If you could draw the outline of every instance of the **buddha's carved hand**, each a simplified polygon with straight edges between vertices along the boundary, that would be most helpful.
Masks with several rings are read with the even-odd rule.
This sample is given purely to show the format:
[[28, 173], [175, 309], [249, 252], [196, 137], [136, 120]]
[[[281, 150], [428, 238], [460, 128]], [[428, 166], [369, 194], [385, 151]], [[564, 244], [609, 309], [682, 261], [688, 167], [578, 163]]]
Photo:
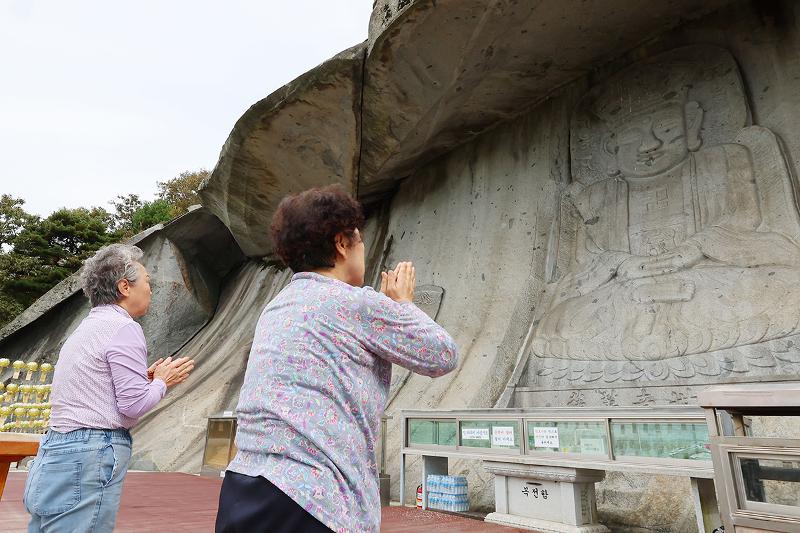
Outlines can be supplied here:
[[704, 255], [698, 247], [691, 243], [685, 243], [670, 251], [649, 257], [637, 256], [631, 257], [623, 262], [618, 269], [618, 276], [622, 279], [637, 279], [662, 275], [677, 272], [691, 267], [703, 259]]

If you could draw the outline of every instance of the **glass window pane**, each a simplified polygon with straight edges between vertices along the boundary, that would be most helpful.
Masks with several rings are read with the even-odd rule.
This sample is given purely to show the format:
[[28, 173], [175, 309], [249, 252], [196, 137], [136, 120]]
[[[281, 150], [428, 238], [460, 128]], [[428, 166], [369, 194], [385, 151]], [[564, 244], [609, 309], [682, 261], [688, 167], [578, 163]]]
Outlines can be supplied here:
[[747, 457], [739, 457], [738, 459], [747, 500], [765, 503], [800, 507], [800, 460], [784, 460]]
[[540, 421], [527, 421], [528, 429], [528, 450], [536, 452], [552, 452], [579, 453], [591, 455], [608, 455], [608, 447], [604, 422], [590, 421]]
[[520, 445], [520, 430], [518, 421], [488, 421], [462, 421], [460, 440], [462, 446], [481, 448], [502, 449], [519, 449]]
[[626, 422], [612, 421], [611, 428], [614, 456], [630, 456], [701, 460], [710, 460], [708, 429], [705, 423], [681, 422]]
[[436, 444], [436, 426], [433, 420], [419, 420], [411, 419], [409, 422], [409, 444], [428, 445]]
[[432, 445], [457, 446], [457, 424], [455, 420], [450, 421], [446, 420], [427, 420], [411, 419], [409, 422], [409, 445]]
[[438, 444], [446, 446], [457, 446], [457, 421], [437, 421], [438, 429]]

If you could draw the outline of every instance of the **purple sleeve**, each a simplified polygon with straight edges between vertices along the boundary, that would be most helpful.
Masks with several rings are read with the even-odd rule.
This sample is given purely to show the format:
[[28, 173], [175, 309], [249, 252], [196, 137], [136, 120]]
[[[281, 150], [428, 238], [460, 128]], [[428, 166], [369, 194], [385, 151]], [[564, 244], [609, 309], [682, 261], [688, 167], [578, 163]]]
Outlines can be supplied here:
[[147, 377], [147, 354], [146, 341], [140, 325], [134, 322], [123, 326], [115, 335], [106, 350], [106, 356], [110, 369], [115, 392], [117, 407], [120, 413], [130, 418], [138, 419], [155, 406], [162, 398], [166, 391], [166, 385], [161, 379], [155, 379], [150, 383]]
[[436, 377], [446, 374], [457, 366], [458, 358], [457, 346], [451, 336], [438, 324], [411, 302], [398, 303], [366, 286], [363, 290], [364, 299], [358, 313], [363, 334], [362, 342], [369, 351], [382, 358], [419, 374]]

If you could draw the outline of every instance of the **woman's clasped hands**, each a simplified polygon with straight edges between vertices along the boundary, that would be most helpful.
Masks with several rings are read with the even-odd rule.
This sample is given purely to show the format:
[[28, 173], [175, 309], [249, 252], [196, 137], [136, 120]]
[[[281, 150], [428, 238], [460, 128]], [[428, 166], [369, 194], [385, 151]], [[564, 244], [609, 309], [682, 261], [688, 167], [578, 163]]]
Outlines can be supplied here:
[[411, 262], [400, 262], [395, 269], [390, 271], [381, 273], [381, 283], [380, 292], [397, 302], [413, 302], [416, 279], [415, 268]]
[[165, 383], [168, 388], [179, 384], [185, 381], [194, 367], [194, 361], [186, 357], [182, 357], [175, 359], [169, 357], [165, 359], [160, 358], [151, 365], [148, 369], [148, 377], [151, 381], [155, 379], [160, 379]]

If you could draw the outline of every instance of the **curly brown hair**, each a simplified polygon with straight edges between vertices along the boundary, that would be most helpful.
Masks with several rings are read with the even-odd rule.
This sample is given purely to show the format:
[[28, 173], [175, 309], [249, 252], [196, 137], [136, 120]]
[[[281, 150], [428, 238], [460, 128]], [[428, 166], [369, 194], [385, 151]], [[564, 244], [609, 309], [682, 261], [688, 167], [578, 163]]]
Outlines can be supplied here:
[[333, 185], [321, 188], [315, 188], [293, 195], [285, 197], [280, 203], [272, 219], [270, 229], [275, 253], [295, 272], [303, 272], [325, 267], [333, 267], [335, 255], [335, 236], [342, 232], [350, 239], [354, 238], [355, 230], [363, 228], [364, 218], [362, 206], [338, 185]]

